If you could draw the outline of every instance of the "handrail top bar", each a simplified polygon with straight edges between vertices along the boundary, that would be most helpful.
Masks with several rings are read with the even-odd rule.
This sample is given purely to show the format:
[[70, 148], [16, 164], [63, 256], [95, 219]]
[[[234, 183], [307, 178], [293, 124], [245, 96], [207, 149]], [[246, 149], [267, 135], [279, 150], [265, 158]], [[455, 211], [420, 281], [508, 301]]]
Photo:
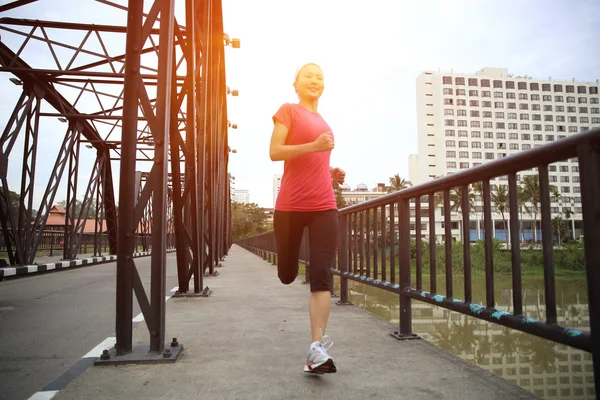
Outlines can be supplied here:
[[513, 154], [498, 160], [491, 161], [475, 167], [408, 188], [371, 200], [340, 209], [340, 214], [346, 214], [363, 211], [390, 204], [400, 199], [410, 199], [432, 194], [436, 192], [444, 191], [501, 176], [549, 164], [577, 156], [577, 146], [588, 143], [600, 144], [600, 128], [595, 128], [590, 130], [528, 150]]

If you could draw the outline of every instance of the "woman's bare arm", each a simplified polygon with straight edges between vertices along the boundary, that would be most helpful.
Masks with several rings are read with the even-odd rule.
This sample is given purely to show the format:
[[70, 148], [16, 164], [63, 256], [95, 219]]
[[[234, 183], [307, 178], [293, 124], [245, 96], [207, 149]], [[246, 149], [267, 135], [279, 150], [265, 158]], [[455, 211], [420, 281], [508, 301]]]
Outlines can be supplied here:
[[285, 144], [288, 133], [288, 128], [280, 122], [275, 122], [270, 144], [270, 157], [272, 161], [283, 161], [292, 159], [315, 151], [314, 142], [298, 145], [287, 145]]

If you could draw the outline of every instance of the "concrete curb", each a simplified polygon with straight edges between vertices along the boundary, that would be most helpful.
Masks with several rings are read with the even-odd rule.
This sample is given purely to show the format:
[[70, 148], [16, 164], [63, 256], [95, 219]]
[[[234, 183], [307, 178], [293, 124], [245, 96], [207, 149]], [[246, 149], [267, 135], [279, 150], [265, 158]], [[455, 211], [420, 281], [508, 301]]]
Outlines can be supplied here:
[[[84, 259], [61, 261], [61, 262], [36, 265], [29, 265], [0, 268], [0, 280], [1, 280], [7, 277], [20, 276], [56, 270], [62, 270], [77, 266], [92, 265], [96, 265], [117, 260], [117, 255], [111, 255], [109, 256], [95, 257]], [[145, 257], [151, 255], [151, 252], [139, 252], [133, 254], [133, 258]], [[171, 253], [177, 251], [173, 248], [167, 249], [167, 253]]]

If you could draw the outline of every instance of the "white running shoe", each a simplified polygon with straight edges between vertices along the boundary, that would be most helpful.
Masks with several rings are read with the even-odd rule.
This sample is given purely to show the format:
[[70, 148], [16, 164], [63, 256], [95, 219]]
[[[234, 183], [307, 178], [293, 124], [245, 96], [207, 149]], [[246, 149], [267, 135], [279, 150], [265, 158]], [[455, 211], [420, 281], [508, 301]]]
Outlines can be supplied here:
[[333, 344], [332, 340], [327, 336], [322, 336], [321, 341], [313, 343], [310, 348], [309, 351], [304, 369], [304, 372], [320, 374], [327, 373], [335, 373], [337, 370], [333, 358], [328, 355], [328, 350]]

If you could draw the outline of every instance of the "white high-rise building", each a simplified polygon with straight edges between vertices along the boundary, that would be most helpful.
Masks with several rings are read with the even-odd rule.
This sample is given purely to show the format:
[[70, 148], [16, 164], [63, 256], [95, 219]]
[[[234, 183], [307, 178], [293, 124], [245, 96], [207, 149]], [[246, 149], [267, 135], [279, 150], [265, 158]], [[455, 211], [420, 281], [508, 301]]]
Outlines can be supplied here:
[[249, 190], [245, 190], [237, 189], [233, 191], [233, 201], [241, 203], [249, 203], [250, 201]]
[[[412, 155], [409, 160], [409, 178], [414, 185], [434, 178], [444, 176], [553, 141], [596, 127], [600, 127], [600, 109], [598, 92], [600, 81], [592, 82], [562, 81], [552, 79], [538, 80], [528, 76], [515, 76], [503, 68], [484, 68], [472, 75], [454, 72], [425, 71], [417, 79], [418, 156]], [[581, 221], [581, 200], [577, 159], [572, 159], [550, 165], [550, 184], [556, 186], [561, 196], [560, 203], [552, 199], [552, 214], [558, 214], [562, 207], [570, 207], [574, 212], [573, 221]], [[500, 177], [491, 182], [492, 188], [508, 184], [506, 177]], [[534, 172], [522, 172], [518, 178]], [[493, 219], [501, 218], [496, 214]], [[477, 210], [482, 205], [478, 202]]]
[[279, 174], [275, 174], [273, 178], [273, 207], [275, 207], [277, 197], [280, 190], [281, 184], [282, 175]]

